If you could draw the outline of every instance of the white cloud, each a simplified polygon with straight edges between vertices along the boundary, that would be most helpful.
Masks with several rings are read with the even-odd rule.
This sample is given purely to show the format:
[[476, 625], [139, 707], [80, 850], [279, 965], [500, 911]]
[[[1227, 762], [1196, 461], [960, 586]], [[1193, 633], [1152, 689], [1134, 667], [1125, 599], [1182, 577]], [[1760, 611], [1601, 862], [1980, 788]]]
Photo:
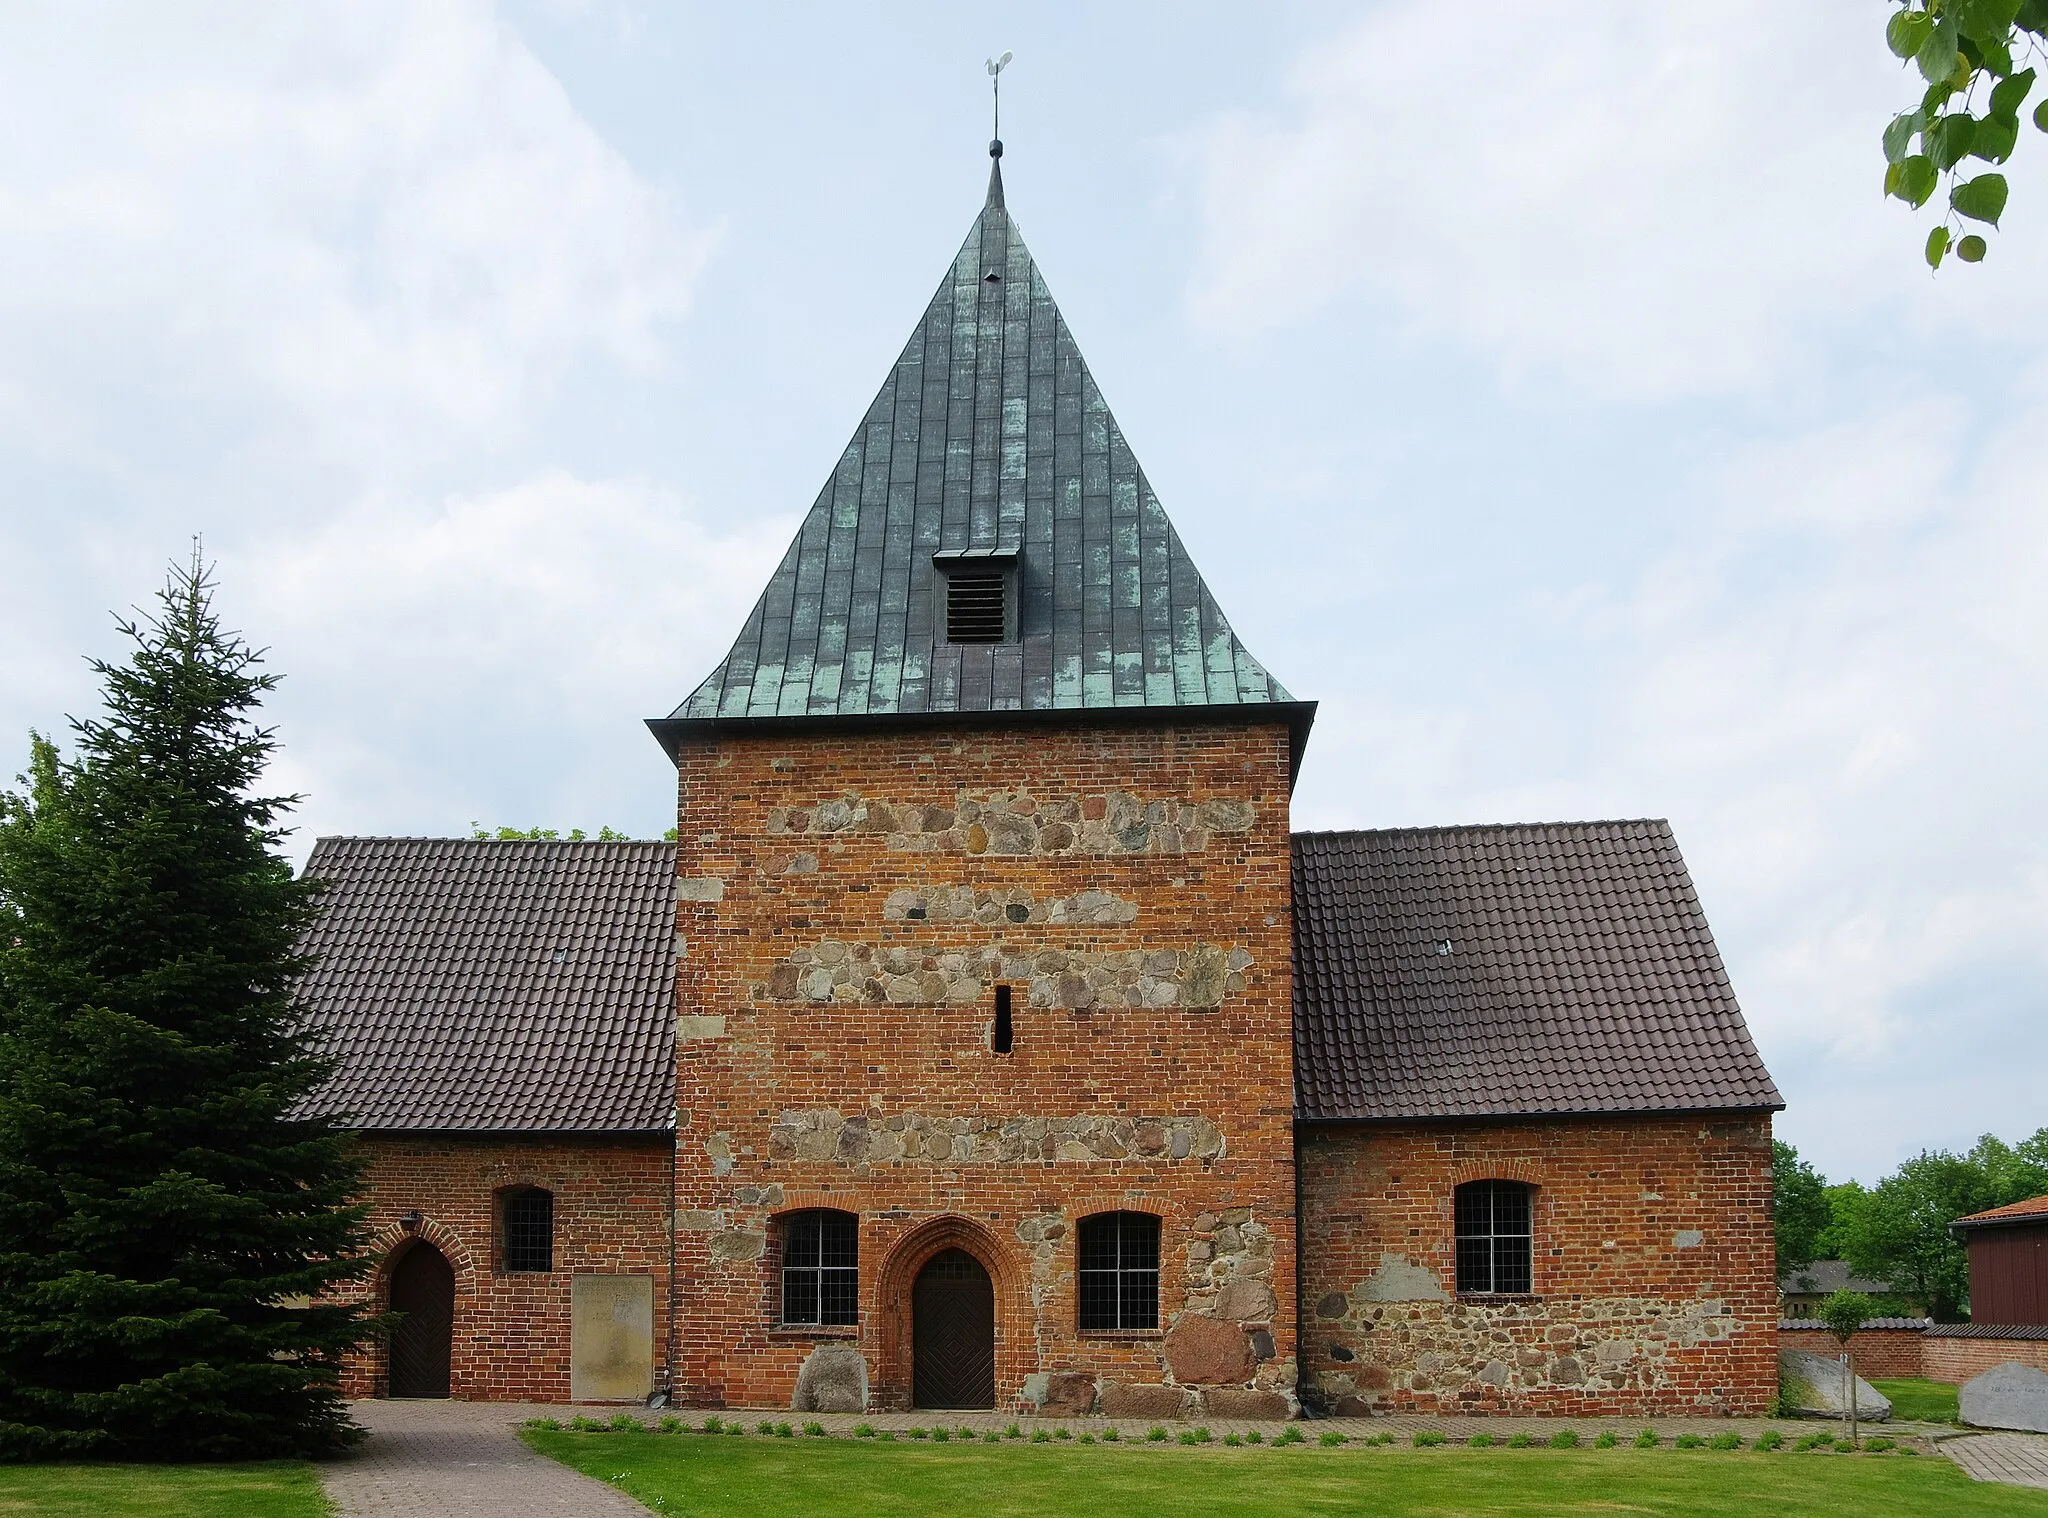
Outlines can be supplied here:
[[682, 314], [708, 242], [575, 113], [558, 83], [482, 4], [385, 4], [324, 10], [261, 6], [53, 8], [13, 13], [0, 32], [0, 131], [18, 147], [0, 163], [0, 349], [0, 434], [17, 447], [90, 460], [101, 469], [138, 451], [137, 432], [197, 433], [220, 446], [289, 453], [379, 474], [395, 451], [441, 453], [515, 417], [582, 353], [645, 368], [661, 362], [660, 324]]
[[[290, 734], [288, 785], [309, 794], [308, 831], [458, 831], [470, 821], [593, 827], [661, 817], [672, 803], [658, 775], [667, 766], [638, 720], [669, 711], [722, 656], [795, 528], [795, 515], [723, 529], [711, 527], [676, 493], [640, 480], [587, 481], [557, 471], [504, 490], [454, 498], [430, 510], [378, 502], [346, 513], [306, 538], [274, 544], [247, 561], [226, 565], [231, 598], [264, 633], [288, 682], [275, 707]], [[529, 807], [527, 817], [490, 814], [508, 804]]]
[[[1788, 1129], [1832, 1167], [1870, 1177], [1923, 1144], [1964, 1144], [1985, 1128], [2022, 1136], [2044, 1122], [2037, 1086], [2006, 1078], [2005, 1063], [2038, 1070], [2048, 982], [2048, 800], [2038, 779], [2048, 737], [2048, 536], [2030, 441], [2048, 430], [2048, 406], [2034, 393], [1986, 434], [1938, 404], [1906, 428], [1889, 412], [1743, 446], [1696, 484], [1692, 527], [1587, 626], [1587, 637], [1631, 650], [1609, 693], [1603, 756], [1585, 783], [1656, 796], [1674, 817], [1753, 1027], [1794, 1102]], [[1899, 1121], [1876, 1125], [1858, 1095], [1896, 1111]]]
[[[0, 19], [0, 320], [0, 553], [12, 577], [0, 619], [0, 727], [15, 732], [93, 704], [78, 652], [112, 646], [101, 609], [140, 601], [196, 529], [221, 560], [224, 608], [277, 653], [286, 783], [311, 797], [310, 827], [447, 829], [480, 812], [604, 803], [603, 759], [654, 748], [632, 721], [672, 702], [719, 654], [701, 617], [728, 618], [780, 525], [720, 535], [698, 526], [678, 492], [640, 481], [579, 481], [558, 462], [584, 452], [552, 422], [569, 386], [585, 409], [661, 382], [717, 225], [692, 221], [580, 115], [555, 77], [483, 0], [421, 6], [383, 1], [330, 9], [256, 5], [15, 7]], [[561, 739], [550, 779], [524, 761], [522, 721]], [[662, 811], [658, 772], [643, 811]]]
[[[1745, 0], [1710, 7], [1602, 1], [1570, 11], [1498, 0], [1475, 7], [1385, 6], [1297, 63], [1280, 110], [1225, 116], [1199, 137], [1206, 239], [1189, 297], [1199, 321], [1241, 335], [1296, 321], [1346, 295], [1392, 301], [1419, 332], [1457, 336], [1520, 379], [1566, 375], [1576, 385], [1615, 399], [1650, 399], [1745, 389], [1802, 357], [1801, 337], [1845, 315], [1955, 325], [1995, 334], [2013, 319], [2014, 302], [2039, 310], [2022, 247], [1945, 281], [1940, 311], [1929, 309], [1914, 220], [1898, 203], [1879, 199], [1878, 129], [1915, 89], [1882, 48], [1880, 15], [1850, 0], [1797, 5]], [[2030, 153], [2014, 164], [2016, 209], [2048, 192]]]

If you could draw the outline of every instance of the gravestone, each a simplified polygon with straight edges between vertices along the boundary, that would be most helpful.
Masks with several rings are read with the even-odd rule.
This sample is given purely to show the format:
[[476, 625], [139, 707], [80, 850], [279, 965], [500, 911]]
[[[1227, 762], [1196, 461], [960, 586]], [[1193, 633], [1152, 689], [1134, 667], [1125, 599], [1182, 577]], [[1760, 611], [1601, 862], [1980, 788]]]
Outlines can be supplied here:
[[576, 1274], [571, 1276], [571, 1398], [575, 1401], [640, 1401], [652, 1390], [654, 1305], [651, 1275]]
[[[1848, 1414], [1841, 1365], [1837, 1360], [1803, 1350], [1783, 1348], [1779, 1349], [1779, 1377], [1781, 1394], [1797, 1416], [1841, 1418]], [[1860, 1376], [1856, 1378], [1856, 1414], [1861, 1421], [1887, 1422], [1891, 1415], [1891, 1402]]]
[[2000, 1364], [1964, 1383], [1959, 1392], [1960, 1416], [1962, 1423], [1981, 1428], [2048, 1433], [2048, 1373], [2013, 1360]]

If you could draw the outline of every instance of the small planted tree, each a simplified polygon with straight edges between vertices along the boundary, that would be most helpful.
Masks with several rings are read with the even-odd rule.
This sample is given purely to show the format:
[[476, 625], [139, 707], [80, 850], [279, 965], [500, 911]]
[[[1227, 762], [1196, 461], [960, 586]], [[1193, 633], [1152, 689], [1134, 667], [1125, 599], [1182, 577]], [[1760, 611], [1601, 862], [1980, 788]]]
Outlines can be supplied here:
[[338, 1355], [366, 1335], [359, 1309], [316, 1301], [363, 1269], [359, 1177], [342, 1130], [299, 1109], [329, 1069], [305, 1040], [292, 988], [305, 967], [295, 947], [316, 909], [316, 890], [275, 853], [285, 799], [256, 793], [275, 740], [255, 716], [273, 682], [256, 651], [219, 625], [197, 555], [161, 593], [159, 616], [123, 626], [134, 646], [126, 662], [94, 664], [104, 683], [105, 719], [76, 722], [73, 758], [32, 734], [31, 769], [21, 793], [0, 793], [0, 1457], [218, 1458], [317, 1453], [353, 1435], [338, 1391]]
[[1843, 1347], [1842, 1361], [1844, 1373], [1843, 1402], [1851, 1449], [1857, 1445], [1857, 1374], [1849, 1342], [1864, 1322], [1875, 1314], [1876, 1303], [1864, 1293], [1843, 1290], [1833, 1293], [1820, 1304], [1820, 1319]]

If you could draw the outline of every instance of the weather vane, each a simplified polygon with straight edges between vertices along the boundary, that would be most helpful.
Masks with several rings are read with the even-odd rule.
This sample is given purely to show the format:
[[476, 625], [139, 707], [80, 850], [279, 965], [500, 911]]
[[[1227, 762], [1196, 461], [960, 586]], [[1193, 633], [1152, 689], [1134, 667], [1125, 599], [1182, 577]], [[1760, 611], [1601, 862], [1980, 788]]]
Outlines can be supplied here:
[[1010, 63], [1014, 56], [1012, 51], [1006, 50], [999, 57], [986, 60], [986, 70], [991, 78], [994, 97], [994, 132], [989, 149], [991, 158], [1002, 157], [1003, 146], [1000, 137], [1000, 74]]

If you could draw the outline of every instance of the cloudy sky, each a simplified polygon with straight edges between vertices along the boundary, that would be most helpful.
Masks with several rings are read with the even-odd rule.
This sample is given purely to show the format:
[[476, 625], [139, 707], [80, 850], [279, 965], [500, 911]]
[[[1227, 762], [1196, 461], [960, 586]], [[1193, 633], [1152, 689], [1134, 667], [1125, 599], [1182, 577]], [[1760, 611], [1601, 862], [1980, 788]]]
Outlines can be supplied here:
[[109, 612], [141, 601], [197, 532], [220, 567], [222, 604], [288, 678], [274, 706], [304, 832], [461, 833], [472, 822], [662, 830], [673, 774], [639, 720], [670, 709], [718, 658], [967, 230], [986, 179], [987, 53], [1014, 48], [1003, 115], [1009, 204], [1149, 474], [1246, 643], [1321, 714], [1294, 806], [1297, 827], [1661, 816], [1673, 819], [1764, 1054], [1792, 1103], [1779, 1128], [1832, 1175], [1874, 1179], [1912, 1150], [2048, 1125], [2048, 504], [2041, 439], [2048, 438], [2048, 141], [2027, 133], [2006, 228], [1983, 267], [1930, 278], [1916, 257], [1925, 222], [1879, 197], [1878, 129], [1910, 97], [1866, 0], [1511, 5], [717, 6], [626, 3], [7, 6], [0, 28], [0, 760], [95, 701], [82, 655], [118, 652]]

